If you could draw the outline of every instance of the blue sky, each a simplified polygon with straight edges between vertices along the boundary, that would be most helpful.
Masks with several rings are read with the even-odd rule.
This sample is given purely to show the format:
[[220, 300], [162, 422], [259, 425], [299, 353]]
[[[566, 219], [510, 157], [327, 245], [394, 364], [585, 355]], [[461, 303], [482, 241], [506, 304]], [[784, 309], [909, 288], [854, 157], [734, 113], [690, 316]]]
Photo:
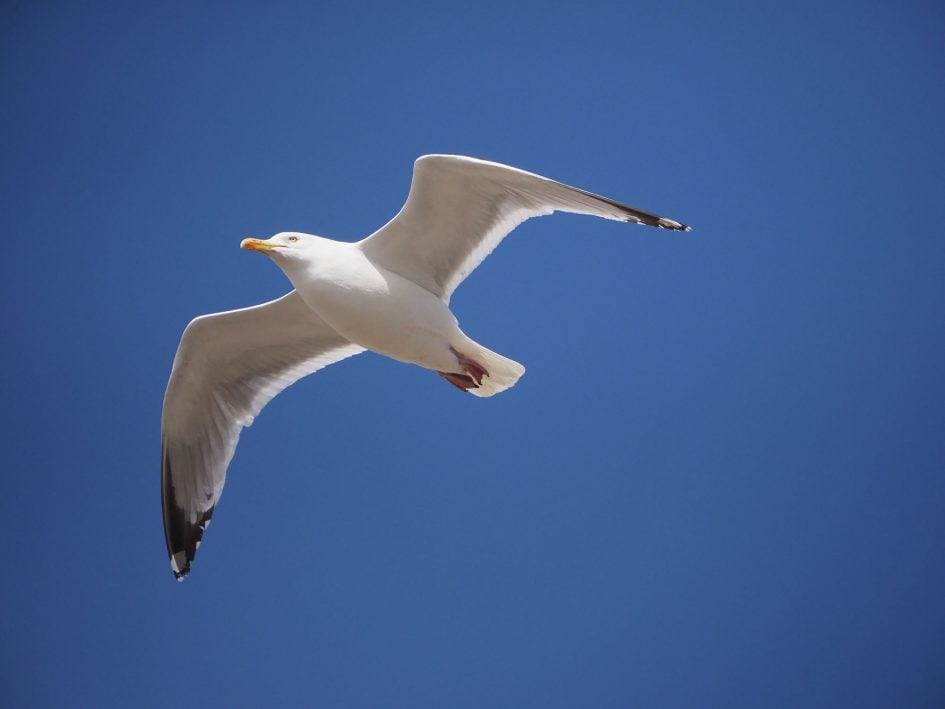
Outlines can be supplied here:
[[[0, 364], [5, 490], [1, 496], [0, 702], [15, 707], [70, 706], [573, 707], [942, 706], [945, 698], [945, 145], [945, 14], [938, 3], [476, 3], [348, 6], [342, 3], [140, 4], [6, 2], [0, 31], [2, 291], [6, 318]], [[526, 223], [457, 291], [452, 304], [466, 333], [529, 368], [515, 389], [487, 401], [462, 395], [431, 373], [366, 354], [331, 367], [285, 392], [245, 431], [214, 521], [187, 582], [175, 584], [165, 556], [159, 492], [159, 411], [180, 331], [193, 316], [276, 298], [289, 288], [278, 268], [238, 248], [239, 239], [292, 229], [355, 241], [389, 220], [405, 199], [413, 159], [430, 151], [466, 154], [519, 166], [691, 224], [688, 236], [563, 214]]]

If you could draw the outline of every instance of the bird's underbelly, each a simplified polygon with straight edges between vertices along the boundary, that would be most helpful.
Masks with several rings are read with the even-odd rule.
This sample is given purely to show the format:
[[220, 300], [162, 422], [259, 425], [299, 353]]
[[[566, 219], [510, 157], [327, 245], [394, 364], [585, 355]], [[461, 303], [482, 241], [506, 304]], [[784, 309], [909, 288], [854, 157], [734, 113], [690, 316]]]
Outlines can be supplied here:
[[376, 271], [366, 274], [359, 274], [359, 278], [317, 278], [297, 289], [307, 304], [341, 335], [358, 345], [400, 361], [412, 363], [435, 370], [450, 371], [456, 369], [456, 359], [449, 347], [462, 338], [456, 319], [441, 300], [416, 284], [393, 273]]

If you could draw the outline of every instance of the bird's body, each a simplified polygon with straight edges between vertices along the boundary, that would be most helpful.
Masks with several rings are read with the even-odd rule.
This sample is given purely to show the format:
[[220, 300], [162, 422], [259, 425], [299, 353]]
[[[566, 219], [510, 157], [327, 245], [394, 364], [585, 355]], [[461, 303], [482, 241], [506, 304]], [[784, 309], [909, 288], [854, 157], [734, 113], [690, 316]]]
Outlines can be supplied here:
[[464, 334], [448, 305], [453, 290], [521, 220], [562, 210], [683, 231], [687, 226], [515, 168], [460, 156], [431, 155], [418, 158], [408, 199], [400, 213], [372, 236], [353, 244], [295, 232], [282, 232], [267, 240], [244, 239], [242, 247], [269, 255], [288, 277], [296, 290], [276, 300], [255, 307], [198, 317], [184, 330], [165, 397], [162, 425], [162, 498], [167, 547], [176, 578], [186, 575], [222, 491], [225, 475], [241, 431], [277, 393], [298, 379], [332, 363], [367, 350], [433, 370], [457, 388], [486, 398], [515, 385], [525, 367], [476, 343]]
[[456, 364], [449, 348], [460, 344], [463, 338], [456, 319], [443, 301], [408, 279], [373, 263], [357, 245], [310, 236], [312, 257], [310, 261], [287, 264], [285, 272], [304, 302], [336, 331], [350, 341], [365, 348], [399, 361], [437, 370], [452, 371]]

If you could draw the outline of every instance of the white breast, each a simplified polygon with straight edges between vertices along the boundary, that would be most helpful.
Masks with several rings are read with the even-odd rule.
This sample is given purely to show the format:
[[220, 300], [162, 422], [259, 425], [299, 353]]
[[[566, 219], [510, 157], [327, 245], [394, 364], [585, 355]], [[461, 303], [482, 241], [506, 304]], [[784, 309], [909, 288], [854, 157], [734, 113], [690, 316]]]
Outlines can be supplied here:
[[354, 343], [397, 360], [416, 364], [433, 369], [447, 370], [455, 367], [455, 357], [449, 350], [451, 343], [461, 338], [456, 319], [441, 299], [406, 278], [375, 265], [355, 245], [334, 243], [341, 248], [326, 249], [296, 274], [287, 273], [305, 302], [338, 332]]

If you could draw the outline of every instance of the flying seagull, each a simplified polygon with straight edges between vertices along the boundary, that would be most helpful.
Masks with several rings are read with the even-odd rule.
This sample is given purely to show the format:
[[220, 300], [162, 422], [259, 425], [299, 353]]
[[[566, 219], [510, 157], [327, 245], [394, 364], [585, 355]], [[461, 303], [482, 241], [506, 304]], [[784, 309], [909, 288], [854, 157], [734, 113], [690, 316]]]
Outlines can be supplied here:
[[463, 333], [448, 305], [453, 291], [517, 225], [529, 218], [563, 211], [687, 232], [687, 225], [513, 167], [463, 156], [427, 155], [416, 159], [408, 200], [396, 216], [372, 235], [354, 244], [296, 232], [282, 232], [268, 239], [244, 238], [240, 247], [267, 255], [283, 270], [295, 289], [278, 299], [257, 306], [197, 317], [185, 329], [175, 357], [164, 401], [162, 423], [162, 499], [165, 536], [173, 574], [181, 581], [188, 571], [223, 488], [227, 468], [234, 454], [240, 433], [272, 398], [295, 381], [326, 366], [367, 350], [432, 370], [458, 389], [486, 398], [515, 385], [525, 367], [478, 344]]

